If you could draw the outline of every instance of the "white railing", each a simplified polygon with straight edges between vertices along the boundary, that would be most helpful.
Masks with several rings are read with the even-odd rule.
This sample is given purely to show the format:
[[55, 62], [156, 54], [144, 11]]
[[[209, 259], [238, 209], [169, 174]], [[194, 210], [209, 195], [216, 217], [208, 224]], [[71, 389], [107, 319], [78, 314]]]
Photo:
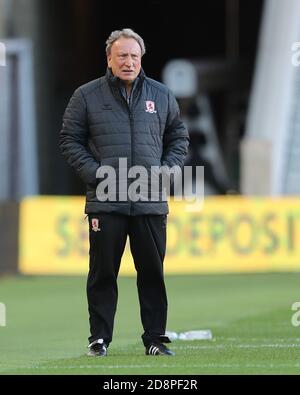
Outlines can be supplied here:
[[15, 39], [3, 40], [0, 38], [2, 53], [2, 63], [0, 67], [0, 166], [1, 170], [0, 185], [0, 199], [13, 199], [17, 200], [26, 195], [34, 195], [38, 193], [37, 145], [36, 136], [34, 94], [33, 65], [31, 40], [23, 39]]

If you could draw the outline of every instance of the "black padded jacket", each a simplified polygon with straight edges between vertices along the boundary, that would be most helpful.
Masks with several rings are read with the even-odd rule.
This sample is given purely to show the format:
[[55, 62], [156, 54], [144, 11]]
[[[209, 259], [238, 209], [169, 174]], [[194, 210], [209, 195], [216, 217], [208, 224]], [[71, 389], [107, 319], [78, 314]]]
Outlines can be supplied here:
[[183, 166], [188, 151], [189, 139], [188, 132], [181, 119], [177, 102], [171, 91], [163, 84], [147, 77], [142, 69], [137, 78], [129, 105], [121, 91], [121, 81], [112, 75], [111, 70], [107, 69], [106, 75], [79, 87], [72, 96], [64, 114], [62, 129], [60, 135], [59, 145], [63, 155], [80, 176], [87, 187], [85, 213], [117, 213], [127, 215], [168, 214], [168, 205], [166, 201], [133, 201], [129, 198], [115, 201], [99, 201], [96, 194], [97, 182], [96, 173], [98, 168], [106, 165], [118, 170], [120, 158], [126, 158], [128, 168], [139, 165], [144, 167], [148, 170], [153, 166]]

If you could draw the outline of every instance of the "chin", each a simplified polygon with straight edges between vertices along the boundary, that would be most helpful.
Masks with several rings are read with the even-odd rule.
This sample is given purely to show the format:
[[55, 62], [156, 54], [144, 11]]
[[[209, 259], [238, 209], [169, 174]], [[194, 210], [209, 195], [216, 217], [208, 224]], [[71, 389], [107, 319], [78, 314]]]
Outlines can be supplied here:
[[136, 78], [137, 77], [132, 78], [133, 77], [128, 78], [122, 78], [120, 79], [126, 82], [133, 82]]

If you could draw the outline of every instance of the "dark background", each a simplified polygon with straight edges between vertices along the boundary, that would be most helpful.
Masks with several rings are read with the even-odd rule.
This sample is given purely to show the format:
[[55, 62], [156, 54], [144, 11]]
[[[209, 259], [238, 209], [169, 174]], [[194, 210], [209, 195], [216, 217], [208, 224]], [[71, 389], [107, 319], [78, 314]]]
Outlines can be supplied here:
[[[199, 59], [233, 59], [246, 62], [251, 68], [251, 78], [255, 59], [259, 30], [264, 0], [217, 0], [187, 1], [178, 3], [159, 1], [135, 2], [114, 2], [94, 0], [52, 0], [41, 2], [39, 26], [39, 48], [42, 48], [36, 57], [36, 66], [39, 71], [36, 84], [37, 96], [37, 113], [39, 154], [40, 190], [42, 194], [81, 194], [85, 192], [83, 184], [68, 166], [58, 150], [58, 136], [64, 110], [74, 90], [81, 85], [104, 74], [106, 69], [105, 41], [113, 30], [129, 27], [138, 32], [144, 39], [146, 46], [146, 54], [143, 59], [143, 67], [147, 75], [161, 81], [161, 73], [164, 66], [169, 60], [176, 58]], [[215, 103], [217, 124], [221, 117], [223, 102], [216, 98]], [[225, 134], [219, 121], [218, 133], [221, 141]]]

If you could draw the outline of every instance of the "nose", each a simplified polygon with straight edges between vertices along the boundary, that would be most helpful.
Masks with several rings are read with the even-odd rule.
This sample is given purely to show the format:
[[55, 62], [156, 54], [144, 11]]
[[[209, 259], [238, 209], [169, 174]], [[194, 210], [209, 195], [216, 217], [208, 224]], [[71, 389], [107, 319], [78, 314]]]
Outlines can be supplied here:
[[133, 62], [130, 56], [127, 56], [125, 62], [125, 66], [130, 67], [133, 65]]

